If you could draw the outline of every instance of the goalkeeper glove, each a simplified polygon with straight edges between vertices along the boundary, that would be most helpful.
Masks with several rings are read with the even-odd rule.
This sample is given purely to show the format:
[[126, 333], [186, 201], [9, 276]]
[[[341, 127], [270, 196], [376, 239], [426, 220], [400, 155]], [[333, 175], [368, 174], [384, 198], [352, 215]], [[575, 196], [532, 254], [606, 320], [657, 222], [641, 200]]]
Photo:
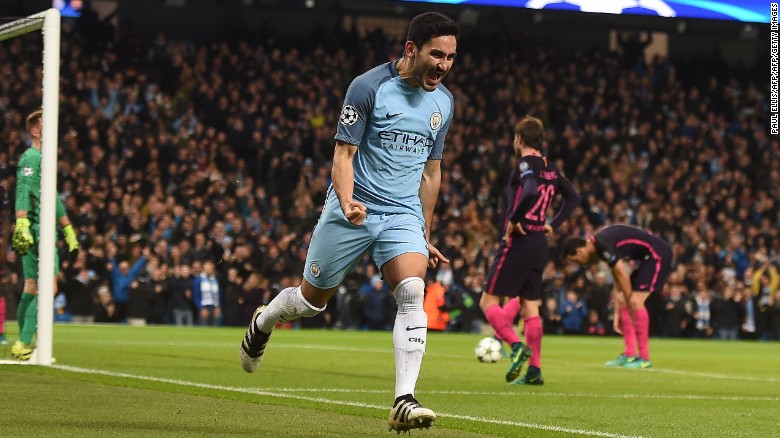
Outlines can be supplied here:
[[66, 243], [67, 243], [69, 252], [77, 251], [79, 248], [79, 243], [73, 228], [71, 224], [69, 224], [63, 227], [63, 232]]
[[30, 231], [30, 222], [28, 218], [17, 218], [14, 232], [12, 238], [12, 246], [17, 253], [24, 256], [29, 250], [29, 249], [34, 243], [34, 239]]

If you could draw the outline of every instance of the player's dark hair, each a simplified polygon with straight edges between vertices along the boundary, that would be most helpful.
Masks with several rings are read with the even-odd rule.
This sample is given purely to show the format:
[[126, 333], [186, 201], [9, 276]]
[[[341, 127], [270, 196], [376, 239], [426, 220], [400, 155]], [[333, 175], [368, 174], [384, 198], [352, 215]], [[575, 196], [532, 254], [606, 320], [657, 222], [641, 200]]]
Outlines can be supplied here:
[[26, 129], [28, 130], [33, 127], [40, 127], [41, 125], [42, 113], [42, 109], [38, 109], [30, 113], [26, 118]]
[[515, 134], [519, 136], [523, 139], [523, 143], [527, 146], [537, 150], [541, 150], [544, 144], [546, 136], [543, 123], [540, 119], [530, 116], [526, 116], [518, 122], [515, 128]]
[[568, 237], [561, 243], [560, 248], [560, 257], [565, 258], [576, 254], [577, 249], [586, 245], [586, 240], [576, 237]]
[[441, 36], [453, 36], [458, 37], [460, 30], [459, 24], [455, 21], [444, 15], [436, 12], [426, 12], [413, 18], [409, 26], [407, 36], [407, 41], [412, 41], [419, 50], [422, 46], [427, 42], [433, 38]]

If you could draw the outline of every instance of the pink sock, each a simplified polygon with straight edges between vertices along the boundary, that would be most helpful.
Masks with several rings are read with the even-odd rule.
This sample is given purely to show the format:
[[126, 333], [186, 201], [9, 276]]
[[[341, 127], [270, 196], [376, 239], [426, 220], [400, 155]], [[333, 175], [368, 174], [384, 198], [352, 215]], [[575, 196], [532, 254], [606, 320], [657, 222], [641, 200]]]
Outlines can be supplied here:
[[503, 310], [510, 325], [513, 325], [515, 319], [519, 311], [520, 307], [520, 302], [518, 298], [514, 298], [507, 301], [503, 306]]
[[649, 361], [649, 316], [646, 308], [644, 307], [634, 313], [634, 326], [638, 343], [639, 354], [642, 359]]
[[6, 316], [6, 301], [5, 297], [0, 297], [0, 334], [5, 334], [4, 327]]
[[531, 348], [532, 352], [532, 355], [529, 360], [529, 366], [540, 368], [541, 356], [541, 349], [543, 332], [542, 328], [541, 319], [538, 315], [525, 320], [525, 337], [527, 346]]
[[636, 336], [635, 327], [630, 314], [628, 308], [624, 307], [621, 310], [621, 327], [623, 331], [623, 336], [625, 345], [624, 356], [633, 357], [636, 355]]
[[510, 345], [520, 341], [519, 337], [514, 330], [511, 323], [508, 323], [503, 309], [497, 304], [495, 304], [488, 308], [485, 314], [486, 318], [497, 334], [502, 340], [510, 344]]

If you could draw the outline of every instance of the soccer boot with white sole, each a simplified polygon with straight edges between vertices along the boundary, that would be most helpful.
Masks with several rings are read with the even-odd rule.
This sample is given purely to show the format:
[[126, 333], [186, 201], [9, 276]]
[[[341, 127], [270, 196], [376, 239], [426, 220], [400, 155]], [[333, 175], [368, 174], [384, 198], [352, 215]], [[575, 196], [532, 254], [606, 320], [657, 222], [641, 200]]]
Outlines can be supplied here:
[[519, 377], [524, 363], [532, 356], [532, 350], [520, 342], [513, 344], [510, 360], [510, 365], [505, 377], [506, 382], [512, 382]]
[[398, 433], [410, 431], [412, 429], [427, 428], [431, 427], [437, 415], [430, 409], [421, 406], [411, 394], [397, 398], [389, 416], [388, 422], [389, 430], [394, 430]]
[[245, 372], [250, 373], [255, 371], [262, 361], [265, 347], [271, 335], [263, 333], [257, 328], [256, 321], [257, 317], [265, 310], [267, 306], [262, 305], [257, 308], [253, 314], [248, 328], [239, 350], [239, 356], [242, 368]]
[[11, 349], [11, 355], [15, 358], [22, 361], [26, 361], [30, 359], [34, 351], [33, 347], [27, 345], [20, 341], [16, 341], [13, 345]]

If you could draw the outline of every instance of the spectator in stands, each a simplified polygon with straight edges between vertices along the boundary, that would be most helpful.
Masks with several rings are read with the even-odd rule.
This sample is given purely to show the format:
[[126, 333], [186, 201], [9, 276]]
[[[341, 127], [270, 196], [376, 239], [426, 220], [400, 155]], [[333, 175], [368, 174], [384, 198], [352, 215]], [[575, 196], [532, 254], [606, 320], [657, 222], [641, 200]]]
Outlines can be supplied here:
[[370, 330], [385, 330], [389, 328], [389, 312], [388, 299], [391, 297], [389, 289], [380, 276], [376, 275], [370, 278], [366, 286], [362, 289], [363, 315], [363, 328]]
[[240, 319], [240, 314], [239, 299], [242, 293], [242, 279], [239, 275], [239, 268], [232, 267], [227, 269], [227, 274], [223, 283], [225, 287], [221, 287], [221, 295], [220, 302], [222, 306], [222, 325], [229, 326], [241, 326]]
[[94, 319], [95, 322], [117, 322], [116, 313], [116, 306], [113, 302], [109, 287], [106, 285], [102, 285], [97, 288], [97, 295], [95, 304]]
[[99, 279], [94, 270], [88, 269], [87, 264], [87, 257], [88, 255], [86, 251], [80, 251], [75, 262], [69, 269], [65, 271], [63, 276], [64, 284], [60, 289], [66, 294], [68, 304], [72, 315], [71, 320], [74, 323], [88, 324], [94, 322], [94, 305], [97, 294], [97, 288]]
[[248, 324], [255, 309], [259, 306], [269, 303], [273, 297], [269, 281], [257, 273], [250, 273], [248, 277], [244, 282], [242, 288], [242, 293], [239, 299], [241, 325]]
[[693, 316], [695, 323], [696, 337], [704, 338], [708, 338], [712, 336], [713, 330], [711, 322], [712, 310], [712, 304], [711, 293], [709, 288], [704, 280], [699, 280], [696, 288], [695, 295], [693, 299]]
[[734, 340], [738, 339], [739, 330], [742, 323], [743, 315], [742, 301], [743, 299], [741, 291], [735, 291], [735, 287], [728, 285], [723, 288], [722, 297], [715, 299], [712, 305], [712, 323], [713, 329], [717, 338], [725, 340]]
[[450, 319], [450, 315], [444, 308], [446, 304], [446, 292], [451, 283], [452, 277], [452, 270], [447, 270], [448, 275], [437, 275], [437, 277], [442, 279], [445, 283], [432, 279], [428, 279], [425, 291], [425, 295], [423, 304], [423, 308], [427, 316], [427, 324], [429, 330], [438, 331], [442, 331], [446, 330]]
[[126, 319], [128, 324], [132, 326], [146, 326], [150, 313], [150, 302], [153, 292], [153, 288], [151, 279], [148, 273], [142, 271], [130, 284], [128, 294]]
[[669, 294], [663, 298], [663, 310], [661, 332], [662, 337], [681, 337], [688, 325], [688, 317], [690, 304], [684, 296], [685, 288], [682, 284], [676, 284], [672, 283], [669, 288]]
[[221, 288], [215, 274], [215, 266], [214, 262], [210, 260], [203, 261], [203, 268], [199, 275], [194, 279], [192, 286], [192, 298], [198, 310], [200, 324], [212, 326], [219, 325], [222, 310], [220, 298]]
[[174, 267], [174, 275], [169, 284], [171, 299], [171, 306], [174, 322], [178, 326], [192, 326], [194, 321], [193, 312], [194, 305], [192, 291], [193, 280], [191, 274], [191, 267], [187, 264], [181, 264]]
[[123, 322], [126, 320], [128, 311], [128, 303], [131, 285], [136, 280], [147, 261], [148, 248], [144, 248], [144, 255], [137, 259], [131, 268], [128, 260], [122, 260], [117, 262], [117, 246], [110, 243], [107, 247], [107, 254], [109, 261], [105, 268], [111, 273], [111, 283], [113, 292], [112, 298], [116, 311], [114, 317], [116, 321]]
[[563, 329], [561, 325], [561, 316], [558, 310], [558, 305], [554, 297], [549, 297], [545, 299], [545, 304], [541, 309], [541, 313], [543, 320], [543, 328], [545, 334], [563, 334]]
[[590, 309], [588, 312], [587, 323], [586, 321], [584, 332], [589, 335], [606, 335], [606, 329], [604, 325], [601, 321], [598, 311], [594, 309]]
[[582, 334], [588, 314], [588, 310], [584, 301], [580, 299], [576, 291], [571, 289], [566, 292], [566, 296], [561, 307], [561, 324], [564, 334]]
[[149, 307], [149, 311], [147, 317], [147, 323], [152, 324], [163, 324], [168, 322], [170, 309], [170, 291], [169, 287], [170, 283], [167, 278], [167, 274], [168, 270], [167, 265], [162, 265], [151, 271], [150, 278], [151, 282], [150, 286]]

